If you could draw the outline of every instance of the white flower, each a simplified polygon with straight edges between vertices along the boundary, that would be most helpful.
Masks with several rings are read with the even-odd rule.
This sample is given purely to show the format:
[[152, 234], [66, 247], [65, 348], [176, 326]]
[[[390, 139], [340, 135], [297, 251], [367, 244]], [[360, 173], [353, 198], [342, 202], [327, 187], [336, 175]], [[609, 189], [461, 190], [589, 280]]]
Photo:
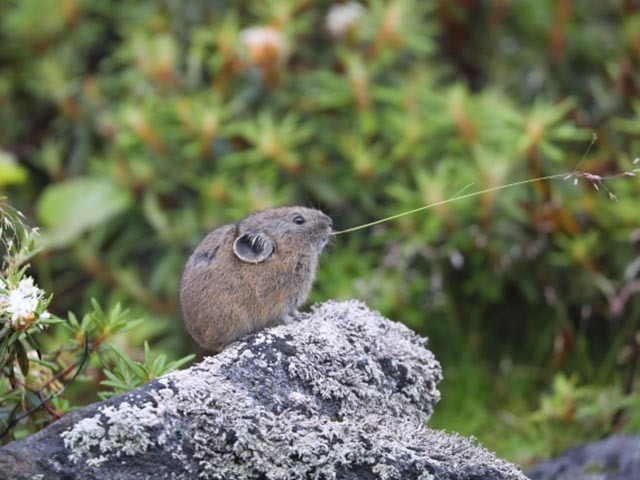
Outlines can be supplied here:
[[[33, 278], [27, 277], [20, 281], [17, 288], [9, 288], [4, 281], [2, 286], [7, 289], [7, 294], [0, 296], [0, 311], [8, 316], [13, 327], [21, 328], [26, 326], [38, 316], [37, 309], [44, 295], [44, 291], [34, 285]], [[39, 318], [48, 318], [48, 312], [43, 312]]]
[[325, 25], [330, 34], [335, 38], [342, 38], [356, 23], [365, 10], [363, 6], [356, 2], [352, 1], [344, 4], [336, 4], [331, 7], [325, 18]]
[[270, 62], [283, 57], [286, 53], [287, 47], [286, 41], [281, 31], [272, 27], [257, 26], [244, 29], [240, 32], [241, 38], [252, 59], [259, 64]]

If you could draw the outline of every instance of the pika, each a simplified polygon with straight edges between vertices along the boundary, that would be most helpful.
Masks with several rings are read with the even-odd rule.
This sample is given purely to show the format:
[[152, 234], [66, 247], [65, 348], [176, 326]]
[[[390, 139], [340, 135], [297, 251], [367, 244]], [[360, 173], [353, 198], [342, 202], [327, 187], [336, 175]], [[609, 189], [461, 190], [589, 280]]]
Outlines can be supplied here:
[[190, 335], [206, 350], [217, 352], [233, 341], [268, 326], [286, 322], [297, 315], [297, 310], [306, 300], [315, 279], [319, 256], [328, 242], [332, 229], [332, 219], [318, 210], [296, 206], [268, 209], [254, 212], [236, 223], [222, 226], [210, 232], [195, 249], [185, 266], [180, 283], [179, 298], [184, 322]]

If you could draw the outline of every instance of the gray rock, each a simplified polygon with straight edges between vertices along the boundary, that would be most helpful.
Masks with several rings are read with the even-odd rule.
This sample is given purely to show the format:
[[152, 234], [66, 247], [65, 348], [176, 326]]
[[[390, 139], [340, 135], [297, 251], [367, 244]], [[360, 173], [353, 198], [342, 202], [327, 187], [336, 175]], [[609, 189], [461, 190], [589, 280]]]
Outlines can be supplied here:
[[578, 446], [569, 450], [556, 459], [542, 463], [529, 470], [528, 476], [534, 480], [640, 480], [640, 435], [617, 435], [598, 442]]
[[280, 326], [254, 334], [189, 369], [171, 374], [126, 394], [73, 412], [33, 436], [0, 448], [0, 472], [13, 479], [235, 479], [511, 479], [526, 479], [520, 470], [465, 438], [424, 427], [440, 397], [437, 387], [442, 378], [440, 365], [425, 347], [426, 341], [402, 325], [385, 319], [358, 302], [328, 302], [316, 307], [299, 322]]

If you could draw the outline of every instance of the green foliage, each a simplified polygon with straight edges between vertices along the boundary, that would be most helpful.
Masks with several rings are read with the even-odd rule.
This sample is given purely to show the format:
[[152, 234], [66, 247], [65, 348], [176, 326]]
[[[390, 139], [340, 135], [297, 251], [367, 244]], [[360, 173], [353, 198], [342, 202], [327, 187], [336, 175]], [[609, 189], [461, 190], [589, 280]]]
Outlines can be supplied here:
[[[530, 419], [537, 424], [547, 424], [545, 428], [553, 428], [552, 424], [560, 422], [564, 424], [563, 432], [570, 438], [580, 437], [587, 438], [596, 438], [600, 435], [603, 426], [612, 426], [618, 413], [628, 409], [637, 410], [640, 406], [640, 399], [636, 396], [629, 396], [615, 388], [597, 388], [587, 385], [579, 386], [577, 376], [569, 377], [559, 374], [554, 378], [551, 392], [542, 396], [539, 409], [531, 414]], [[553, 445], [550, 445], [550, 451], [553, 451]]]
[[15, 155], [0, 149], [0, 181], [2, 185], [21, 184], [27, 180], [27, 170], [22, 166], [17, 163]]
[[[168, 363], [164, 354], [152, 356], [147, 343], [144, 351], [145, 361], [140, 365], [112, 343], [115, 335], [132, 330], [140, 325], [142, 319], [132, 320], [128, 311], [123, 311], [119, 303], [106, 313], [96, 300], [91, 299], [92, 310], [80, 320], [70, 311], [67, 322], [51, 315], [48, 309], [52, 297], [45, 294], [26, 273], [29, 267], [26, 262], [34, 253], [34, 240], [37, 234], [24, 223], [22, 214], [0, 200], [0, 243], [5, 251], [1, 261], [0, 290], [0, 444], [23, 436], [58, 418], [72, 408], [72, 404], [61, 396], [74, 381], [87, 364], [90, 356], [97, 358], [110, 382], [102, 382], [114, 390], [103, 395], [119, 393], [139, 385], [178, 368], [192, 360], [193, 355]], [[47, 340], [45, 332], [49, 333], [56, 324], [63, 328], [56, 329], [63, 334], [51, 349], [41, 348], [40, 343]]]
[[37, 216], [40, 224], [47, 229], [47, 237], [40, 239], [40, 243], [49, 247], [65, 247], [77, 240], [83, 232], [104, 223], [127, 208], [131, 201], [128, 192], [108, 180], [96, 178], [82, 178], [57, 183], [47, 188], [40, 196], [37, 207]]
[[96, 300], [92, 298], [93, 311], [83, 317], [81, 323], [72, 312], [69, 312], [69, 319], [66, 325], [73, 334], [75, 338], [83, 339], [87, 337], [94, 339], [94, 344], [100, 346], [105, 338], [117, 333], [123, 333], [133, 328], [137, 327], [140, 323], [142, 319], [130, 320], [128, 317], [128, 311], [122, 311], [120, 304], [116, 304], [108, 313], [105, 313]]
[[161, 354], [154, 357], [151, 353], [147, 342], [144, 343], [144, 362], [138, 362], [134, 361], [117, 347], [109, 345], [116, 359], [113, 370], [107, 369], [103, 371], [108, 380], [102, 381], [101, 385], [111, 388], [113, 390], [100, 393], [100, 397], [104, 399], [127, 391], [157, 378], [161, 376], [179, 369], [194, 359], [195, 355], [189, 355], [178, 360], [167, 363], [167, 359], [165, 355]]
[[[601, 410], [600, 433], [637, 426], [637, 411], [620, 400], [637, 394], [639, 291], [638, 157], [640, 152], [639, 15], [627, 1], [423, 2], [416, 0], [363, 1], [360, 5], [311, 0], [229, 2], [197, 0], [186, 3], [167, 0], [119, 4], [81, 0], [10, 0], [0, 4], [0, 58], [7, 67], [0, 72], [0, 174], [0, 190], [43, 227], [40, 245], [46, 250], [33, 261], [39, 284], [56, 294], [48, 308], [53, 312], [93, 311], [92, 297], [101, 305], [124, 305], [143, 321], [117, 345], [141, 359], [144, 340], [166, 352], [188, 352], [189, 348], [177, 314], [176, 289], [184, 259], [206, 231], [262, 207], [299, 203], [323, 207], [341, 230], [451, 197], [471, 181], [477, 190], [519, 180], [567, 172], [581, 175], [485, 194], [337, 238], [322, 262], [312, 300], [357, 297], [431, 338], [431, 346], [445, 366], [444, 400], [433, 422], [480, 438], [498, 452], [522, 462], [579, 441], [590, 432], [571, 429], [551, 443], [555, 427], [525, 414], [540, 408], [556, 377], [575, 379], [575, 389], [590, 390], [583, 402]], [[120, 392], [123, 382], [139, 380], [143, 367], [120, 366], [107, 381]], [[598, 398], [599, 390], [621, 409], [614, 426]], [[98, 390], [96, 381], [77, 396]]]

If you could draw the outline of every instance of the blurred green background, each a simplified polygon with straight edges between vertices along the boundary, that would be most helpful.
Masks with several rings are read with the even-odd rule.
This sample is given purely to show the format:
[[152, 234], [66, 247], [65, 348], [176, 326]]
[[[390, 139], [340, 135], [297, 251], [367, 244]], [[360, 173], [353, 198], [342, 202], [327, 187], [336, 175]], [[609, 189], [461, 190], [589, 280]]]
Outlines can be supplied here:
[[[91, 297], [108, 307], [120, 302], [144, 322], [116, 341], [131, 356], [140, 357], [144, 340], [173, 360], [194, 350], [177, 314], [176, 291], [181, 269], [190, 251], [209, 230], [263, 207], [298, 204], [324, 209], [340, 230], [448, 198], [472, 181], [472, 191], [539, 176], [575, 171], [616, 177], [602, 182], [581, 177], [537, 183], [475, 197], [336, 238], [322, 262], [310, 302], [355, 297], [426, 336], [444, 368], [443, 398], [430, 425], [473, 436], [505, 458], [527, 465], [583, 441], [640, 427], [637, 366], [640, 346], [640, 183], [633, 173], [640, 150], [640, 6], [634, 0], [443, 1], [397, 0], [342, 3], [310, 0], [142, 0], [126, 2], [79, 0], [3, 0], [0, 4], [0, 191], [40, 229], [43, 252], [31, 264], [39, 286], [55, 295], [49, 310], [62, 317], [91, 310]], [[66, 394], [75, 404], [94, 401], [100, 375]]]

